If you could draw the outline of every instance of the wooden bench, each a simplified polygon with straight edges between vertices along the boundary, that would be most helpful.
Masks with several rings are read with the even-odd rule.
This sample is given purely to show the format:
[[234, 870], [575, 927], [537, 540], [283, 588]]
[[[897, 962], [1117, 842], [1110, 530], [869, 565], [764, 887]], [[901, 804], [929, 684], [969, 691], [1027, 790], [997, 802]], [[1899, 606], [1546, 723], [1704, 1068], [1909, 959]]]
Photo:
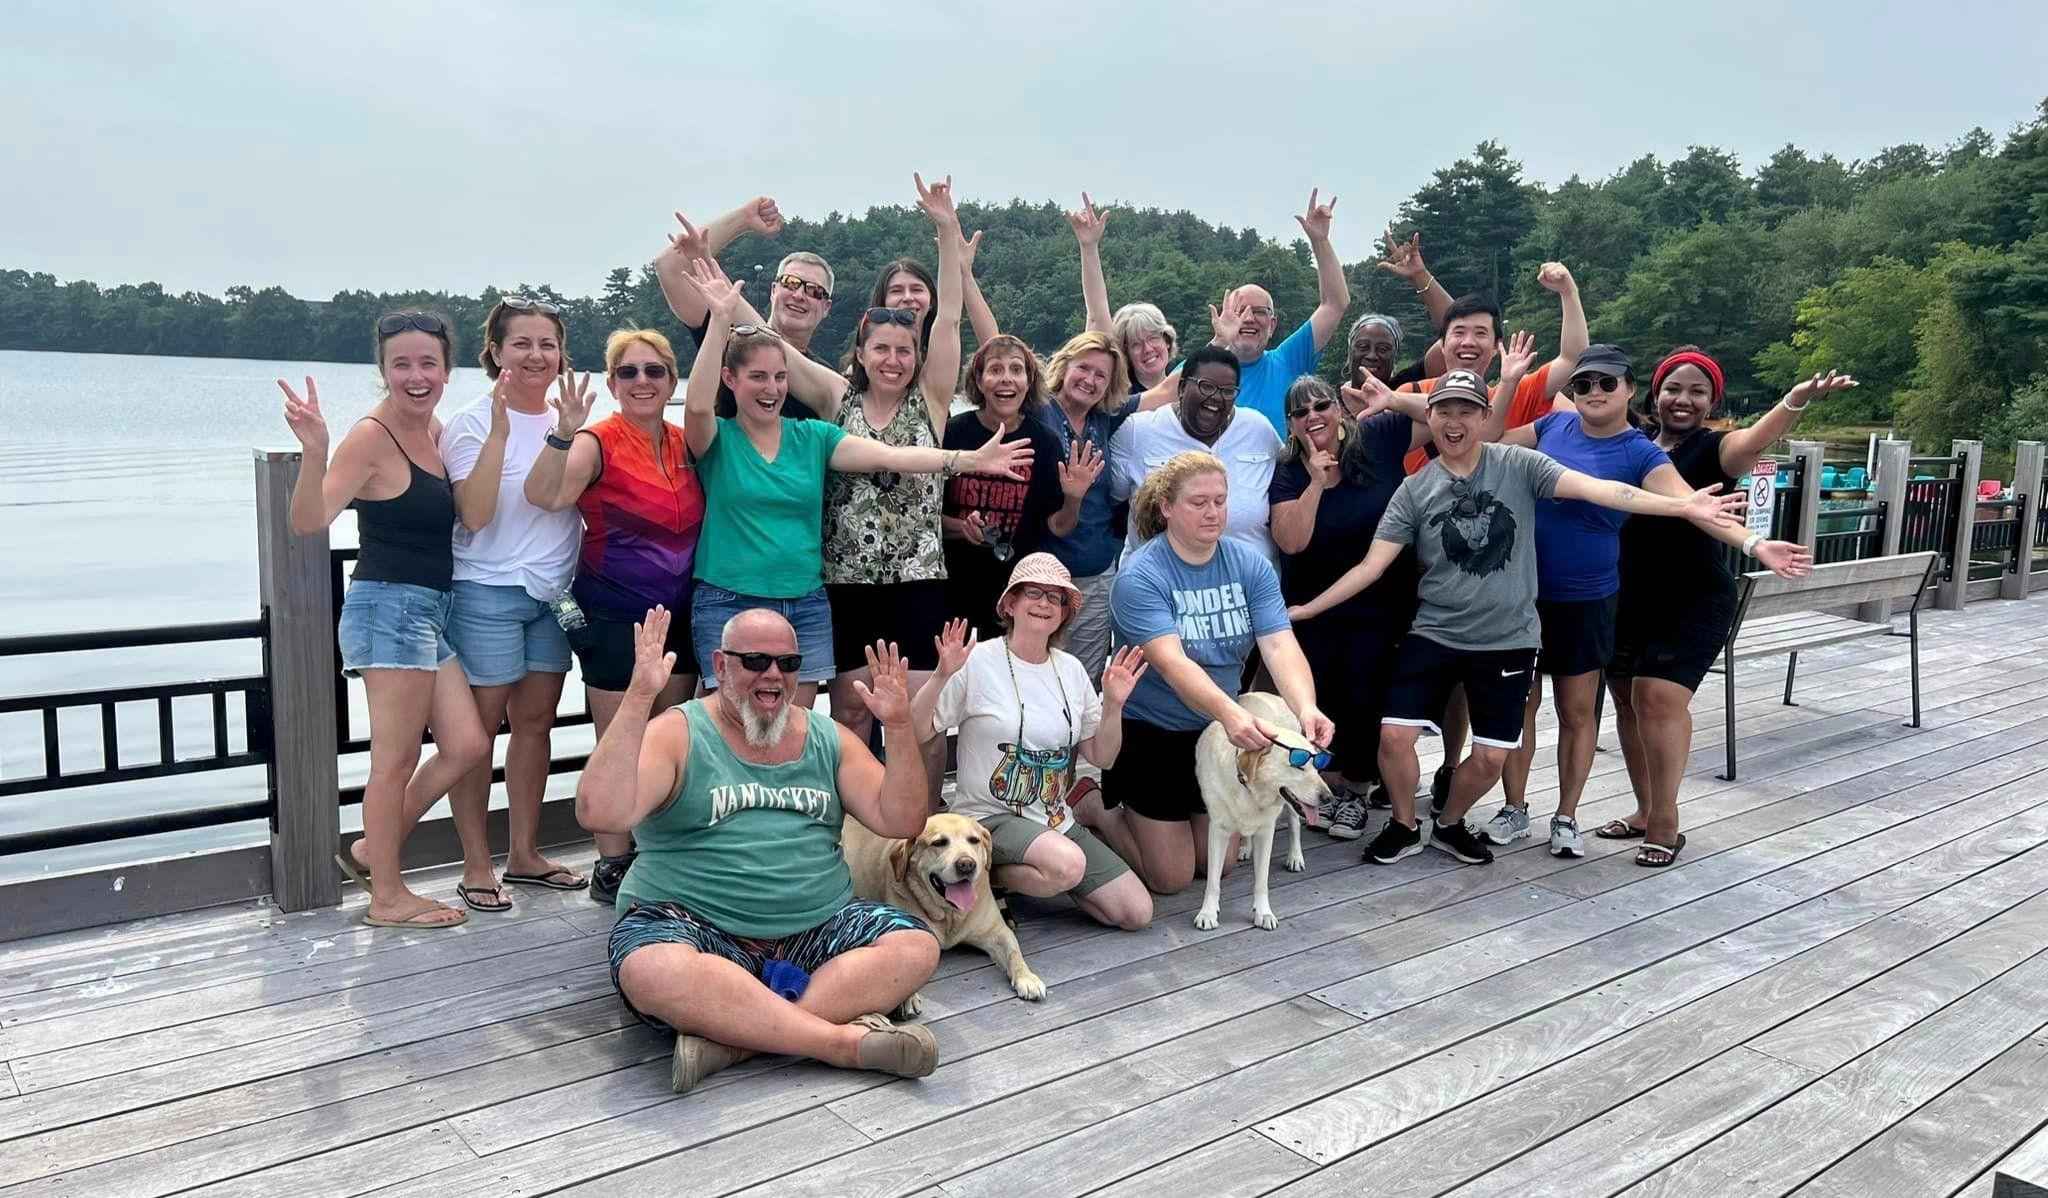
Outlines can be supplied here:
[[1783, 702], [1790, 706], [1800, 651], [1872, 636], [1896, 635], [1888, 618], [1876, 621], [1827, 613], [1829, 609], [1888, 600], [1910, 599], [1907, 634], [1911, 658], [1912, 728], [1920, 725], [1920, 678], [1918, 644], [1918, 614], [1921, 598], [1938, 570], [1939, 555], [1930, 551], [1816, 566], [1805, 580], [1789, 581], [1767, 571], [1751, 572], [1739, 578], [1735, 613], [1719, 668], [1724, 680], [1726, 732], [1726, 771], [1719, 777], [1732, 781], [1737, 777], [1737, 743], [1735, 723], [1735, 662], [1789, 654]]

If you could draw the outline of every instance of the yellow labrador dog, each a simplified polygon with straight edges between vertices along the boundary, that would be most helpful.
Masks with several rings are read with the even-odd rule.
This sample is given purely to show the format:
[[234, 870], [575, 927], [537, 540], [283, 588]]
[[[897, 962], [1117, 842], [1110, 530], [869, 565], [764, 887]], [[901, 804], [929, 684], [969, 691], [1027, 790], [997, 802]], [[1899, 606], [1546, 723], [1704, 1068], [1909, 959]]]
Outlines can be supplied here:
[[1318, 751], [1301, 732], [1299, 721], [1279, 697], [1252, 691], [1238, 700], [1249, 713], [1282, 733], [1270, 748], [1255, 752], [1238, 752], [1219, 723], [1212, 723], [1199, 737], [1196, 748], [1196, 776], [1209, 817], [1208, 852], [1209, 869], [1203, 903], [1194, 918], [1195, 928], [1206, 931], [1218, 927], [1222, 863], [1232, 833], [1247, 841], [1254, 872], [1253, 921], [1262, 929], [1275, 929], [1278, 921], [1268, 900], [1268, 884], [1276, 820], [1285, 811], [1290, 822], [1291, 844], [1285, 868], [1296, 873], [1306, 868], [1301, 845], [1301, 829], [1305, 807], [1319, 807], [1333, 796], [1311, 760]]
[[[1027, 967], [1014, 933], [1003, 920], [990, 891], [989, 873], [993, 846], [991, 834], [978, 822], [965, 815], [943, 813], [931, 816], [916, 840], [882, 839], [851, 818], [845, 822], [841, 840], [856, 895], [862, 899], [890, 904], [921, 918], [936, 932], [943, 950], [965, 943], [981, 950], [1005, 970], [1016, 996], [1034, 1002], [1046, 996], [1046, 985]], [[898, 1009], [903, 1016], [915, 1016], [921, 1008], [921, 996], [913, 994]]]

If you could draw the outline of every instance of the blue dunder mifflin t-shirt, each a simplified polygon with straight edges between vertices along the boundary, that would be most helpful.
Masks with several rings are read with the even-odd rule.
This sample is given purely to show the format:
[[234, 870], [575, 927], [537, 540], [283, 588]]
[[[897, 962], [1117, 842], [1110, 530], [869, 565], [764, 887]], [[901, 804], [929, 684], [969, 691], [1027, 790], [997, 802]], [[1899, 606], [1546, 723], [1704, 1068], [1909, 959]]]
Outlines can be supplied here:
[[[1630, 514], [1583, 501], [1550, 498], [1537, 501], [1535, 527], [1539, 598], [1548, 601], [1589, 601], [1605, 599], [1619, 592], [1620, 530]], [[1563, 466], [1598, 479], [1640, 487], [1656, 468], [1670, 464], [1669, 456], [1642, 432], [1632, 427], [1605, 438], [1588, 435], [1577, 412], [1563, 412], [1546, 415], [1534, 422], [1538, 450]]]
[[[1119, 643], [1144, 645], [1159, 637], [1177, 633], [1186, 656], [1202, 667], [1223, 693], [1236, 697], [1244, 665], [1258, 637], [1290, 628], [1275, 569], [1257, 550], [1225, 537], [1207, 562], [1197, 565], [1183, 561], [1163, 534], [1135, 549], [1121, 567], [1111, 593], [1112, 624]], [[1154, 668], [1139, 679], [1125, 710], [1160, 729], [1200, 731], [1211, 719], [1188, 706]]]

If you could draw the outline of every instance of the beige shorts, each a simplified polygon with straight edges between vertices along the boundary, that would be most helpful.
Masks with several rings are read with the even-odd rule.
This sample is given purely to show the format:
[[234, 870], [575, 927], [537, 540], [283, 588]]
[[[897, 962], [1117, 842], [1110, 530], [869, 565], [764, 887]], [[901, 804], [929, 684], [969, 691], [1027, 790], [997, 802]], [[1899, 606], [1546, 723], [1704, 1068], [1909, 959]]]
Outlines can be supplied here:
[[988, 829], [993, 839], [992, 862], [997, 867], [1022, 863], [1031, 844], [1041, 835], [1064, 836], [1082, 850], [1086, 862], [1082, 879], [1069, 893], [1077, 897], [1085, 897], [1130, 870], [1128, 864], [1088, 828], [1076, 825], [1070, 833], [1057, 830], [1023, 816], [1009, 814], [983, 815], [974, 817]]

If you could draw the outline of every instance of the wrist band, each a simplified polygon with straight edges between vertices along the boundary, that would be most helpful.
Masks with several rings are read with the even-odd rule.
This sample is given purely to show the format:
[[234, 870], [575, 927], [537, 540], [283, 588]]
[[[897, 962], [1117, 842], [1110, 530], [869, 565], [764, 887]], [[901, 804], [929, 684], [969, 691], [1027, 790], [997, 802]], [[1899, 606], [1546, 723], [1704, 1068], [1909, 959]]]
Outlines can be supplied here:
[[1742, 546], [1742, 554], [1752, 558], [1756, 556], [1755, 550], [1757, 546], [1764, 538], [1763, 533], [1752, 531]]
[[1811, 401], [1795, 405], [1788, 400], [1781, 400], [1782, 405], [1788, 410], [1795, 413], [1804, 411]]
[[573, 441], [561, 439], [551, 428], [545, 435], [545, 444], [552, 448], [566, 452], [572, 448]]

